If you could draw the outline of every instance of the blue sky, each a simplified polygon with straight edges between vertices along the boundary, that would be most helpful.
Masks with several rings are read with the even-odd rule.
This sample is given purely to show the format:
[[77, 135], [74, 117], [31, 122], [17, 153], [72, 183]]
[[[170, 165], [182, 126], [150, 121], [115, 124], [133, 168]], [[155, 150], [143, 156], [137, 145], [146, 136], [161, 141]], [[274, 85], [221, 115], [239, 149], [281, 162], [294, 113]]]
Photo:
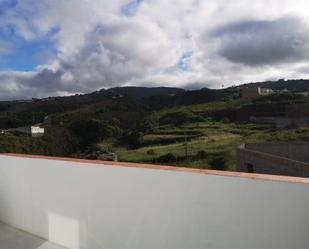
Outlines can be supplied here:
[[247, 0], [235, 0], [231, 1], [217, 0], [97, 0], [0, 0], [0, 100], [50, 96], [90, 92], [103, 88], [128, 85], [147, 86], [164, 86], [188, 88], [195, 87], [219, 87], [223, 84], [227, 86], [246, 82], [270, 80], [285, 78], [309, 78], [309, 0], [261, 0], [257, 1]]
[[52, 38], [53, 36], [53, 32], [48, 34], [42, 38], [29, 41], [17, 35], [16, 34], [13, 28], [5, 31], [0, 31], [0, 38], [3, 42], [9, 45], [8, 52], [0, 56], [1, 59], [0, 64], [0, 70], [30, 71], [35, 69], [38, 65], [46, 63], [52, 56], [57, 54], [57, 49], [55, 43]]
[[129, 2], [126, 4], [122, 6], [121, 7], [120, 9], [122, 14], [127, 16], [131, 16], [135, 15], [138, 9], [138, 8], [143, 1], [144, 0], [131, 0], [133, 1]]
[[[6, 23], [8, 24], [0, 26], [0, 44], [2, 44], [7, 48], [5, 52], [0, 53], [0, 71], [9, 71], [7, 70], [16, 71], [30, 71], [35, 69], [39, 65], [46, 63], [48, 59], [52, 58], [53, 56], [57, 54], [57, 50], [56, 45], [54, 40], [54, 36], [59, 30], [59, 28], [52, 28], [47, 34], [42, 37], [36, 37], [33, 39], [26, 39], [17, 33], [16, 26], [10, 23]], [[8, 11], [13, 10], [16, 6], [18, 2], [17, 0], [0, 0], [0, 15], [4, 16]], [[28, 16], [24, 16], [25, 19], [29, 18]], [[23, 13], [18, 13], [21, 15]]]
[[[5, 27], [0, 28], [0, 41], [4, 44], [9, 44], [8, 52], [0, 55], [0, 70], [24, 71], [31, 71], [35, 70], [37, 66], [48, 62], [48, 59], [56, 56], [58, 51], [55, 42], [54, 37], [61, 29], [57, 27], [52, 28], [44, 37], [40, 37], [39, 39], [29, 40], [23, 38], [17, 34], [14, 26], [10, 25], [6, 25]], [[133, 0], [120, 7], [121, 14], [128, 17], [134, 16], [137, 12], [140, 5], [142, 4], [143, 0]], [[188, 51], [183, 53], [180, 59], [175, 63], [180, 72], [186, 73], [189, 69], [188, 61], [193, 57], [193, 51]], [[15, 8], [18, 2], [17, 0], [0, 0], [0, 15], [10, 10]], [[27, 13], [18, 13], [26, 19], [28, 19]], [[187, 33], [185, 38], [192, 38], [192, 33]]]
[[10, 9], [15, 7], [17, 5], [18, 1], [16, 0], [0, 0], [0, 15], [4, 14], [6, 11]]
[[191, 51], [187, 51], [189, 52], [185, 52], [181, 57], [177, 64], [178, 69], [183, 72], [187, 72], [189, 69], [188, 61], [192, 58], [193, 54], [193, 52]]

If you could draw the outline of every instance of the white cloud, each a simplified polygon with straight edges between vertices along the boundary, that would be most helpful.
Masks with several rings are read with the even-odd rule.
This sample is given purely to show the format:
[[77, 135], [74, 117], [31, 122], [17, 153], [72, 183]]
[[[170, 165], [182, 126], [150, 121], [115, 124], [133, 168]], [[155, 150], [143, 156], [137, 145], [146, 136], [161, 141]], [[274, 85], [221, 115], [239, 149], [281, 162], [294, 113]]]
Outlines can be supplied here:
[[[307, 35], [309, 23], [309, 3], [304, 0], [238, 0], [234, 1], [216, 0], [143, 0], [129, 16], [122, 13], [120, 9], [131, 1], [129, 0], [66, 0], [18, 1], [18, 5], [0, 17], [0, 29], [9, 24], [14, 26], [19, 35], [28, 40], [35, 40], [44, 36], [54, 28], [60, 30], [53, 36], [58, 52], [57, 57], [38, 67], [36, 71], [26, 74], [15, 72], [0, 72], [0, 98], [19, 98], [31, 96], [45, 96], [63, 93], [89, 92], [100, 88], [122, 85], [157, 85], [185, 87], [194, 84], [203, 87], [219, 87], [223, 84], [230, 85], [237, 83], [278, 78], [305, 78], [309, 76], [309, 70], [305, 70], [309, 63], [305, 62], [309, 59], [307, 46], [302, 45], [308, 42]], [[185, 53], [190, 51], [193, 55], [186, 63], [189, 69], [185, 72], [177, 68], [177, 63]], [[267, 27], [256, 32], [257, 25], [267, 23]], [[280, 50], [273, 44], [282, 42]], [[267, 35], [269, 39], [259, 37]]]

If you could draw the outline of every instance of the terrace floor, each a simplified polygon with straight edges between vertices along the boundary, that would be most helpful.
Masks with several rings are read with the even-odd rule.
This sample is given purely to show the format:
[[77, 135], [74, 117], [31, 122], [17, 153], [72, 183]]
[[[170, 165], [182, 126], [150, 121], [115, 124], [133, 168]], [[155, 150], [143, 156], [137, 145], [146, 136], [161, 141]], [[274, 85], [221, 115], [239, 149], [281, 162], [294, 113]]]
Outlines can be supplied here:
[[64, 249], [64, 247], [59, 246], [49, 242], [45, 240], [28, 233], [19, 230], [4, 224], [4, 223], [0, 222], [0, 249]]

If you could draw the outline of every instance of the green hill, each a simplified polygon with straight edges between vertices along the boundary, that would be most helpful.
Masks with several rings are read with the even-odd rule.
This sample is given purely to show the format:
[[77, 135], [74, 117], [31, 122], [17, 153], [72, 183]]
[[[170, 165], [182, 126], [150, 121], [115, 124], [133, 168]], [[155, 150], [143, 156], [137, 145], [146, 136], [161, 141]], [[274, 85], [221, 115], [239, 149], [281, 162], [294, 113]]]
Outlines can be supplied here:
[[[286, 80], [280, 79], [282, 80], [274, 81], [268, 81], [264, 82], [250, 83], [242, 85], [240, 86], [243, 87], [247, 87], [251, 88], [258, 87], [266, 88], [276, 90], [282, 90], [286, 89], [290, 91], [297, 92], [309, 92], [309, 80], [300, 79], [298, 80]], [[232, 87], [235, 88], [240, 88], [238, 87]]]
[[[273, 115], [278, 116], [283, 115], [286, 104], [304, 102], [309, 101], [305, 97], [291, 93], [269, 96], [250, 101], [238, 99], [239, 87], [232, 87], [218, 90], [205, 88], [200, 90], [191, 91], [175, 88], [118, 87], [86, 94], [64, 97], [54, 97], [21, 101], [12, 101], [0, 102], [0, 130], [42, 123], [47, 133], [41, 138], [33, 138], [12, 132], [0, 133], [0, 152], [9, 152], [92, 158], [97, 150], [106, 150], [116, 152], [120, 160], [125, 161], [154, 163], [201, 168], [226, 169], [233, 170], [235, 166], [235, 150], [238, 145], [245, 142], [309, 140], [309, 129], [276, 130], [272, 125], [259, 125], [250, 123], [249, 119], [250, 115], [261, 116]], [[263, 87], [277, 90], [290, 89], [297, 92], [302, 91], [308, 91], [308, 81], [302, 80], [245, 84], [246, 87]]]

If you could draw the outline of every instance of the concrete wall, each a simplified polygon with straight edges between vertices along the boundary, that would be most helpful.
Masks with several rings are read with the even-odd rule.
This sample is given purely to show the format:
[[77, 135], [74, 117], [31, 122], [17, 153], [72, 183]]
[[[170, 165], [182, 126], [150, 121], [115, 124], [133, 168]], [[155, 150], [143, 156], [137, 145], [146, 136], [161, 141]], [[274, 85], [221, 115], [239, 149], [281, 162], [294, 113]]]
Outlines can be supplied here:
[[258, 117], [252, 116], [251, 118], [250, 116], [250, 121], [255, 123], [266, 124], [274, 124], [278, 129], [295, 128], [293, 127], [300, 128], [309, 126], [309, 117], [300, 118], [294, 117]]
[[239, 148], [237, 151], [237, 171], [242, 172], [249, 172], [249, 167], [251, 167], [254, 173], [266, 174], [279, 175], [289, 176], [304, 177], [309, 177], [309, 163], [297, 161], [282, 157], [274, 155], [256, 151], [247, 149]]
[[63, 161], [0, 156], [0, 220], [69, 248], [81, 248], [96, 249], [100, 248], [131, 249], [161, 249], [252, 248], [282, 248], [305, 249], [309, 248], [309, 185], [305, 184], [263, 180], [173, 171], [100, 165]]
[[284, 157], [298, 161], [305, 162], [309, 163], [309, 143], [307, 142], [291, 142], [287, 143], [270, 143], [250, 144], [246, 144], [247, 149], [265, 153], [272, 154], [282, 157]]

